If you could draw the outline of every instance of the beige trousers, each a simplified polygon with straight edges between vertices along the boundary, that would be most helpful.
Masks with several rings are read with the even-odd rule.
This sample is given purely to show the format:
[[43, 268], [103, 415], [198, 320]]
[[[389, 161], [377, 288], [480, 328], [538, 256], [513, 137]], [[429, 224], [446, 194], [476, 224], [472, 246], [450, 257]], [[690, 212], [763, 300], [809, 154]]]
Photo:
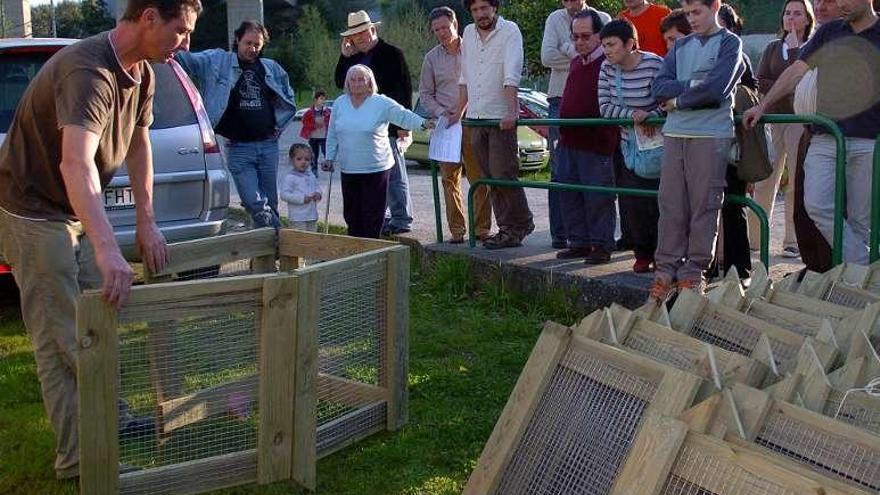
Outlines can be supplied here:
[[22, 315], [34, 352], [44, 405], [56, 438], [55, 470], [60, 474], [75, 469], [79, 461], [78, 438], [78, 417], [75, 310], [76, 300], [81, 290], [100, 287], [100, 279], [91, 247], [85, 240], [80, 222], [39, 221], [26, 219], [12, 215], [0, 209], [0, 253], [13, 268], [14, 276], [20, 291]]
[[[463, 236], [466, 232], [466, 217], [461, 186], [462, 171], [470, 184], [483, 177], [470, 144], [470, 136], [469, 129], [465, 129], [463, 133], [463, 164], [453, 163], [441, 163], [440, 165], [447, 221], [450, 232], [453, 236]], [[491, 220], [492, 211], [487, 187], [482, 187], [474, 193], [475, 207], [475, 234], [479, 239], [490, 235], [492, 219]]]
[[[772, 175], [764, 180], [754, 184], [754, 199], [765, 211], [772, 224], [772, 218], [776, 194], [778, 192], [783, 170], [788, 169], [789, 184], [786, 188], [784, 200], [785, 214], [785, 222], [783, 247], [797, 247], [797, 241], [795, 233], [793, 216], [794, 208], [794, 192], [793, 181], [799, 143], [805, 127], [801, 124], [770, 124], [770, 131], [775, 157]], [[753, 213], [749, 212], [748, 220], [749, 228], [749, 237], [752, 249], [758, 249], [760, 240], [760, 225]]]

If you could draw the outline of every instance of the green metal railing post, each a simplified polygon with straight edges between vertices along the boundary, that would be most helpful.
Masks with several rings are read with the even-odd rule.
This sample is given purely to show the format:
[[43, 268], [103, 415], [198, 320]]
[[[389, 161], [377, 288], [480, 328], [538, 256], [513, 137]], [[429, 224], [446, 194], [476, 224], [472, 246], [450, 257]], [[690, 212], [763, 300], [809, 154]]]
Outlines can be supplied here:
[[438, 181], [438, 163], [434, 160], [430, 160], [430, 164], [432, 176], [432, 181], [434, 204], [435, 223], [436, 231], [436, 239], [437, 243], [443, 243], [443, 230], [442, 217], [440, 209], [440, 195]]
[[[583, 185], [579, 184], [568, 184], [549, 182], [504, 180], [498, 179], [479, 179], [472, 184], [468, 194], [467, 214], [468, 230], [468, 239], [470, 247], [476, 247], [476, 239], [474, 231], [475, 215], [473, 198], [476, 187], [481, 185], [494, 187], [517, 188], [529, 188], [577, 192], [590, 192], [602, 194], [621, 195], [643, 197], [658, 197], [658, 191], [641, 189]], [[746, 197], [732, 195], [727, 197], [729, 201], [748, 207], [755, 213], [759, 220], [761, 236], [760, 243], [760, 257], [765, 266], [769, 266], [769, 226], [767, 214], [757, 203]]]
[[769, 219], [765, 210], [756, 202], [750, 198], [744, 196], [734, 195], [727, 195], [724, 200], [749, 208], [755, 215], [758, 219], [760, 228], [760, 249], [759, 254], [762, 262], [769, 270], [769, 244], [770, 228]]
[[[838, 126], [829, 118], [819, 115], [802, 115], [770, 114], [762, 117], [761, 123], [788, 124], [811, 124], [823, 127], [835, 138], [836, 146], [834, 217], [832, 259], [834, 265], [842, 263], [843, 220], [846, 189], [845, 180], [846, 142]], [[586, 119], [521, 119], [516, 122], [520, 126], [565, 126], [580, 127], [633, 126], [633, 119], [621, 119], [588, 118]], [[759, 218], [761, 225], [761, 259], [768, 267], [769, 255], [769, 220], [764, 210], [752, 200], [742, 197], [730, 196], [731, 201], [741, 204], [751, 209]], [[872, 225], [871, 236], [872, 260], [877, 259], [880, 240], [880, 202], [875, 206], [872, 201]], [[638, 196], [650, 191], [618, 188], [603, 188], [596, 186], [585, 186], [570, 184], [555, 184], [555, 186], [569, 186], [577, 188], [571, 190], [601, 192], [627, 195], [629, 191], [639, 191]], [[442, 228], [439, 201], [439, 189], [435, 167], [432, 162], [432, 173], [435, 198], [435, 213], [439, 243], [442, 239]], [[463, 119], [462, 125], [472, 127], [498, 127], [499, 120], [477, 120]], [[472, 201], [473, 193], [468, 193], [469, 238], [471, 246], [475, 246], [472, 217], [473, 213]], [[880, 173], [876, 173], [873, 182], [873, 197], [880, 197]], [[525, 182], [510, 182], [518, 187], [531, 187], [545, 189], [552, 189], [544, 186], [544, 182], [526, 182], [534, 185], [525, 186]], [[874, 162], [874, 170], [880, 170], [880, 136], [878, 136], [878, 145], [875, 149]], [[491, 179], [482, 179], [469, 186], [472, 192], [477, 185], [493, 185]], [[662, 125], [666, 118], [655, 117], [647, 120], [647, 124]], [[515, 187], [505, 184], [497, 183], [497, 187]], [[736, 123], [741, 122], [741, 116], [736, 115]]]
[[874, 146], [872, 177], [871, 227], [870, 232], [869, 260], [872, 263], [876, 262], [880, 256], [878, 252], [880, 249], [880, 134], [878, 136]]

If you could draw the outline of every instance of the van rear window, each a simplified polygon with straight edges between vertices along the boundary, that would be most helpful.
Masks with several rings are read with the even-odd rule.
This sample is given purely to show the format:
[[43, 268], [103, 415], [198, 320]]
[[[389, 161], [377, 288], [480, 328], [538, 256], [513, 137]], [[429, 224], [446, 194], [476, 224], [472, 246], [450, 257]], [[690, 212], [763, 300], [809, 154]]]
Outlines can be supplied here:
[[152, 64], [156, 78], [156, 92], [153, 105], [154, 121], [151, 129], [164, 129], [193, 124], [197, 124], [197, 118], [192, 104], [170, 66], [166, 64]]
[[42, 66], [50, 57], [51, 53], [37, 52], [39, 53], [4, 54], [0, 55], [0, 132], [6, 133], [11, 123], [17, 106], [30, 81], [37, 73]]
[[[27, 52], [23, 53], [3, 53], [0, 57], [0, 132], [5, 134], [10, 126], [17, 106], [29, 83], [43, 65], [50, 57], [52, 53], [42, 52]], [[197, 123], [196, 114], [183, 88], [170, 67], [165, 64], [152, 64], [156, 77], [156, 95], [154, 99], [154, 122], [151, 129], [164, 129]]]

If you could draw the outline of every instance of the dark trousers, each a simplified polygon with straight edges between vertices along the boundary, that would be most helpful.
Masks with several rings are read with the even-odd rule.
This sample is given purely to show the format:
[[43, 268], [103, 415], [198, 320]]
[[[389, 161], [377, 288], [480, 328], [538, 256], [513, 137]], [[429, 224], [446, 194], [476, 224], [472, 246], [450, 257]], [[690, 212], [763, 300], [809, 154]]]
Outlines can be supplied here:
[[831, 247], [827, 241], [808, 214], [805, 207], [803, 186], [804, 180], [804, 163], [812, 135], [808, 128], [804, 133], [800, 142], [796, 164], [794, 182], [794, 207], [793, 218], [796, 238], [802, 259], [808, 269], [812, 271], [822, 273], [829, 270], [832, 266]]
[[[614, 196], [609, 194], [559, 191], [561, 209], [570, 248], [598, 247], [610, 252], [614, 246]], [[571, 148], [561, 145], [557, 150], [556, 162], [558, 179], [561, 183], [612, 187], [614, 183], [614, 172], [611, 156]]]
[[[548, 205], [550, 221], [550, 228], [551, 240], [555, 243], [564, 243], [568, 238], [566, 230], [566, 223], [563, 217], [563, 209], [561, 197], [562, 191], [548, 190]], [[559, 127], [549, 127], [548, 145], [550, 150], [550, 160], [549, 162], [552, 182], [560, 182], [559, 156], [560, 152], [559, 135]], [[559, 114], [561, 102], [561, 97], [552, 97], [548, 98], [549, 108], [549, 118], [559, 118]]]
[[[722, 245], [715, 251], [723, 253], [720, 262], [717, 258], [710, 269], [711, 275], [716, 275], [720, 264], [722, 271], [720, 275], [726, 274], [731, 267], [736, 267], [738, 275], [741, 279], [749, 277], [752, 268], [751, 261], [748, 225], [745, 207], [728, 201], [722, 208], [721, 213], [722, 233]], [[725, 196], [732, 195], [744, 196], [746, 191], [746, 183], [739, 179], [736, 166], [728, 165], [726, 173], [726, 179]]]
[[318, 175], [318, 166], [319, 152], [325, 156], [326, 156], [326, 138], [315, 138], [310, 140], [309, 138], [308, 143], [311, 148], [312, 152], [312, 171], [317, 178]]
[[342, 173], [341, 177], [343, 200], [343, 215], [348, 228], [348, 235], [355, 237], [374, 238], [379, 238], [384, 219], [389, 178], [391, 169], [379, 172], [364, 174], [352, 174]]
[[[657, 244], [659, 209], [657, 199], [652, 197], [618, 196], [618, 200], [623, 238], [631, 243], [636, 258], [643, 259], [653, 259]], [[622, 154], [618, 148], [613, 157], [615, 182], [617, 187], [652, 190], [659, 190], [660, 179], [645, 179], [635, 174], [625, 166]]]

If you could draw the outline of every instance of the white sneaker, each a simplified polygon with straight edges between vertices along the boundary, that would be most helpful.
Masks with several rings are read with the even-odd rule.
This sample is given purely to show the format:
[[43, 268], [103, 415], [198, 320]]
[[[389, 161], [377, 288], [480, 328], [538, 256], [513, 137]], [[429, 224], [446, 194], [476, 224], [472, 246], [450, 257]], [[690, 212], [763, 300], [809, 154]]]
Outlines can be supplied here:
[[800, 257], [800, 253], [798, 247], [790, 246], [783, 249], [782, 256], [785, 258], [795, 259]]

